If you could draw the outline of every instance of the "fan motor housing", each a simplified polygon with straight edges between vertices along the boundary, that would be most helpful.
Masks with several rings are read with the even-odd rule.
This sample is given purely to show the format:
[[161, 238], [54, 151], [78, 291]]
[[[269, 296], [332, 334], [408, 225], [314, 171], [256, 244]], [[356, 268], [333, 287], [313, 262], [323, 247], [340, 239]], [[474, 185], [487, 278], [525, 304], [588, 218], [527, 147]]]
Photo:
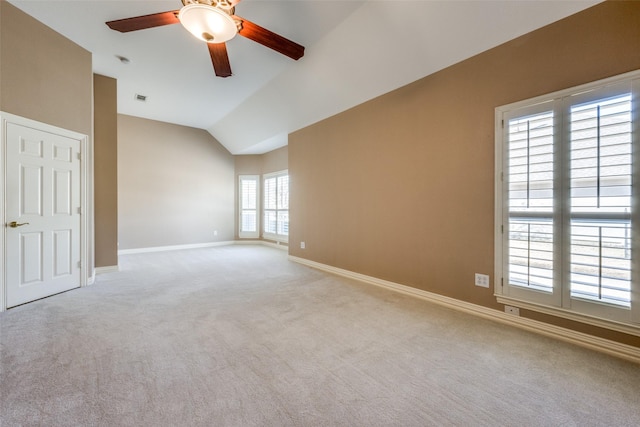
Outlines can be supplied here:
[[233, 15], [235, 12], [235, 8], [229, 0], [181, 0], [184, 6], [191, 4], [199, 4], [211, 6], [223, 10], [229, 14], [229, 15]]

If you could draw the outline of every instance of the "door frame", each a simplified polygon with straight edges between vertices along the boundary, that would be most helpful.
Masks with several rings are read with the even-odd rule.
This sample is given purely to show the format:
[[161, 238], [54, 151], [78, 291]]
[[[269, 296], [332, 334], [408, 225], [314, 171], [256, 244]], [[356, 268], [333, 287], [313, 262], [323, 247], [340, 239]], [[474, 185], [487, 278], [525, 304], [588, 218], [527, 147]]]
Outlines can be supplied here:
[[0, 312], [6, 311], [7, 301], [6, 270], [5, 264], [7, 223], [6, 212], [6, 145], [7, 125], [10, 123], [60, 135], [80, 141], [80, 258], [80, 287], [89, 286], [93, 281], [93, 267], [91, 245], [90, 246], [93, 224], [89, 201], [92, 194], [90, 182], [92, 161], [90, 154], [89, 136], [12, 114], [0, 111], [0, 200], [2, 204], [0, 210], [0, 223], [2, 227], [0, 234], [0, 263], [2, 274], [0, 274]]

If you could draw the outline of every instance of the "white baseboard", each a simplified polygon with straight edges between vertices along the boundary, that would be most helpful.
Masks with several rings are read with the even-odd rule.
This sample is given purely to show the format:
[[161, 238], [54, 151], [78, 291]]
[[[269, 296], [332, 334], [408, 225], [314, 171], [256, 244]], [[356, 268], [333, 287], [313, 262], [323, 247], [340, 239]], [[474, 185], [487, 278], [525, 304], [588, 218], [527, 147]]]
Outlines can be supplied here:
[[501, 311], [481, 306], [419, 289], [327, 265], [290, 255], [289, 259], [293, 261], [316, 269], [387, 289], [422, 299], [460, 311], [550, 337], [617, 357], [640, 364], [640, 348], [624, 344], [534, 320], [505, 313]]
[[281, 250], [288, 251], [288, 245], [277, 242], [258, 240], [253, 240], [246, 239], [242, 240], [226, 241], [195, 244], [178, 245], [155, 247], [151, 247], [130, 249], [118, 250], [118, 255], [122, 255], [144, 253], [168, 251], [193, 249], [233, 245], [261, 245], [276, 248]]
[[258, 245], [267, 246], [282, 250], [288, 251], [288, 245], [283, 243], [271, 241], [259, 240], [254, 240], [245, 239], [241, 240], [237, 240], [233, 242], [233, 244], [240, 245]]
[[242, 239], [240, 240], [236, 240], [231, 244], [240, 245], [261, 245], [262, 243], [262, 241], [261, 240], [249, 239]]
[[221, 241], [219, 242], [212, 242], [195, 244], [175, 245], [167, 246], [151, 247], [130, 249], [118, 250], [118, 255], [122, 255], [143, 253], [158, 252], [179, 250], [194, 249], [230, 245], [234, 244], [234, 241]]
[[267, 246], [288, 252], [289, 247], [285, 244], [279, 242], [265, 241], [261, 241], [258, 243], [264, 246]]
[[114, 272], [120, 271], [118, 265], [115, 265], [111, 266], [95, 267], [95, 274], [100, 274]]

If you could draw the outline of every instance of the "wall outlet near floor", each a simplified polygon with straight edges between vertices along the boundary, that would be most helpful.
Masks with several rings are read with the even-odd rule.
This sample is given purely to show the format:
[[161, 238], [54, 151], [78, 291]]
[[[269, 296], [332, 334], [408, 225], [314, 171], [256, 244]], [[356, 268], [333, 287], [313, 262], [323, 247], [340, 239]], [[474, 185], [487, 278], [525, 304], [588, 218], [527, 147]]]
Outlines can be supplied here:
[[218, 235], [218, 231], [216, 230], [214, 230], [214, 236], [217, 236]]
[[516, 307], [505, 305], [504, 308], [505, 313], [517, 316], [521, 315], [520, 314], [519, 309], [520, 308]]
[[489, 288], [489, 275], [482, 274], [476, 273], [475, 276], [475, 285], [478, 286], [482, 287]]
[[300, 243], [300, 247], [301, 249], [305, 249], [306, 246], [304, 241], [301, 241]]

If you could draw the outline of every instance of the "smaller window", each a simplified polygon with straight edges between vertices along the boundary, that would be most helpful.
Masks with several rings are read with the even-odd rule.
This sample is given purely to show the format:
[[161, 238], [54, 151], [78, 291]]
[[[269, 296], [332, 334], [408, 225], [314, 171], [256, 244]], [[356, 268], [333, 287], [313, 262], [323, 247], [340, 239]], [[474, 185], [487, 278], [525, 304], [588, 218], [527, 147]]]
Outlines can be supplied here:
[[264, 229], [263, 238], [286, 242], [288, 241], [289, 221], [289, 178], [287, 170], [273, 174], [265, 175], [264, 182]]
[[238, 234], [240, 238], [259, 238], [259, 233], [258, 197], [259, 195], [259, 175], [241, 175], [239, 178], [239, 232]]

